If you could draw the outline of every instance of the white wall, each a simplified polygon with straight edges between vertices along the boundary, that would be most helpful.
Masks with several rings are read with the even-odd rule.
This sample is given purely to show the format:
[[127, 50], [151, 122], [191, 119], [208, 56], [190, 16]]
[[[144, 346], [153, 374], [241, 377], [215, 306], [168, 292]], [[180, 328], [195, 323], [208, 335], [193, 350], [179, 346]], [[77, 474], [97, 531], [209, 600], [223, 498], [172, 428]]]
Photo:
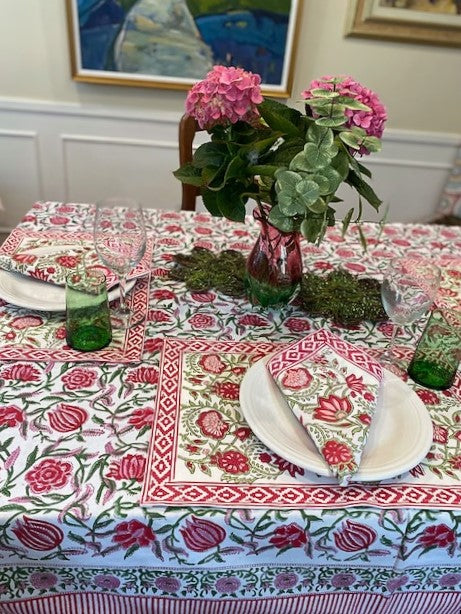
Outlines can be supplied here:
[[[0, 23], [0, 195], [8, 211], [0, 219], [0, 228], [12, 227], [35, 199], [92, 200], [116, 190], [137, 196], [148, 206], [178, 208], [180, 188], [170, 171], [177, 166], [176, 123], [183, 111], [185, 92], [167, 90], [75, 83], [70, 76], [65, 0], [1, 0], [2, 16]], [[295, 64], [292, 104], [297, 106], [300, 92], [307, 87], [311, 79], [326, 74], [349, 74], [378, 92], [388, 108], [389, 119], [382, 153], [364, 161], [374, 173], [376, 190], [390, 207], [390, 219], [408, 221], [426, 218], [434, 208], [461, 139], [461, 49], [348, 38], [343, 36], [348, 0], [302, 0], [303, 12]]]

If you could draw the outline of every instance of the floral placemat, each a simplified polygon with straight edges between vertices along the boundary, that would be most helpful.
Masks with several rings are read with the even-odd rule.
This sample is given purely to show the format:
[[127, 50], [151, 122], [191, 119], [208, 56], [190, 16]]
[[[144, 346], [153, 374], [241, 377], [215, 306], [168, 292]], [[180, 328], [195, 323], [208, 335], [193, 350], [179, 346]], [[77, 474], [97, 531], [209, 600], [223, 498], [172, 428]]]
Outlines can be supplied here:
[[374, 483], [356, 483], [341, 488], [334, 479], [323, 478], [290, 463], [271, 451], [254, 436], [244, 419], [239, 405], [239, 385], [247, 369], [265, 355], [284, 346], [268, 342], [225, 341], [165, 339], [157, 402], [141, 499], [142, 505], [192, 505], [238, 507], [335, 508], [364, 505], [382, 508], [404, 507], [455, 508], [461, 504], [460, 401], [454, 392], [437, 393], [414, 387], [427, 406], [434, 423], [434, 443], [425, 460], [409, 472], [390, 480]]
[[[24, 274], [39, 280], [65, 286], [65, 280], [69, 271], [78, 271], [87, 268], [98, 268], [105, 274], [108, 288], [114, 286], [118, 281], [117, 276], [101, 263], [94, 247], [94, 242], [92, 234], [79, 232], [27, 231], [15, 228], [0, 248], [0, 268]], [[140, 277], [149, 273], [153, 246], [152, 238], [147, 241], [145, 254], [139, 263], [130, 274], [129, 279]]]
[[125, 331], [114, 329], [111, 343], [105, 348], [92, 352], [80, 352], [69, 347], [66, 342], [65, 314], [34, 311], [13, 306], [0, 299], [0, 360], [21, 360], [40, 361], [45, 360], [79, 362], [94, 361], [98, 362], [127, 363], [140, 361], [142, 356], [149, 301], [150, 275], [137, 279], [135, 285], [127, 297], [128, 303], [135, 313], [136, 317], [142, 319], [141, 323]]

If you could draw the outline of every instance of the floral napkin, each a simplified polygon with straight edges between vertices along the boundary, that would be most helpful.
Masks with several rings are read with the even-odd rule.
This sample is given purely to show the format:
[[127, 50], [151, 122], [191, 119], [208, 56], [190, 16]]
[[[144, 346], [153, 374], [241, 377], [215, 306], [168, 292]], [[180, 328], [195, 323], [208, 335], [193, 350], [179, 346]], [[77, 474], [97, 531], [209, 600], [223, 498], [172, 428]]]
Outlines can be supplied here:
[[42, 281], [53, 283], [57, 285], [65, 285], [66, 276], [72, 270], [76, 272], [89, 268], [98, 268], [106, 275], [108, 286], [114, 285], [117, 281], [109, 270], [101, 265], [95, 252], [88, 246], [67, 244], [53, 246], [48, 253], [40, 253], [40, 248], [30, 248], [20, 249], [10, 255], [0, 253], [0, 269], [20, 273]]
[[[76, 233], [44, 233], [32, 232], [28, 233], [15, 229], [5, 242], [0, 249], [0, 269], [19, 273], [43, 281], [64, 286], [67, 275], [71, 272], [79, 273], [89, 268], [100, 270], [106, 277], [108, 289], [114, 286], [119, 282], [117, 276], [101, 263], [93, 245], [93, 237], [87, 233], [80, 233], [77, 237]], [[150, 269], [151, 242], [149, 239], [145, 256], [136, 268], [129, 274], [128, 278], [132, 279], [145, 275]]]
[[382, 367], [363, 350], [322, 329], [292, 344], [272, 356], [267, 363], [268, 369], [296, 417], [306, 429], [320, 453], [341, 485], [346, 485], [358, 470], [375, 408], [382, 375]]

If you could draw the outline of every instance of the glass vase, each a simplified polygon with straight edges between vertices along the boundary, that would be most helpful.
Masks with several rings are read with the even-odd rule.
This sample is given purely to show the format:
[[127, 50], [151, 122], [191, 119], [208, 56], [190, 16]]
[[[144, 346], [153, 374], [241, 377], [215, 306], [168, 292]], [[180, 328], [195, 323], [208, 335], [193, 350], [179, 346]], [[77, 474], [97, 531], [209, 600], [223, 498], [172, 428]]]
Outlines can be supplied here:
[[260, 223], [260, 234], [247, 260], [246, 269], [246, 285], [248, 297], [252, 303], [265, 307], [283, 305], [288, 303], [297, 289], [302, 277], [302, 261], [299, 241], [301, 235], [297, 232], [282, 232], [267, 221], [268, 208], [262, 207], [254, 210], [253, 216]]

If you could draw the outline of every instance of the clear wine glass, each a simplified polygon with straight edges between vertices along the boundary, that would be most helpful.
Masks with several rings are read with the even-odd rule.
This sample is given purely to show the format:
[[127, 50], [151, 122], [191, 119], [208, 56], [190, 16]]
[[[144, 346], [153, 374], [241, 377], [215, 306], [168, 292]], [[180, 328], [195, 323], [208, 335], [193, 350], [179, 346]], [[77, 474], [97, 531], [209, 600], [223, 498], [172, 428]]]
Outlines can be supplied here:
[[381, 290], [382, 301], [385, 310], [393, 324], [393, 330], [389, 345], [385, 352], [381, 357], [381, 363], [397, 374], [403, 373], [394, 360], [394, 351], [396, 338], [400, 328], [417, 320], [423, 316], [433, 303], [440, 283], [441, 273], [439, 268], [428, 260], [412, 257], [398, 257], [391, 260], [384, 274]]
[[118, 306], [111, 310], [111, 322], [113, 328], [122, 329], [131, 327], [139, 323], [142, 319], [137, 318], [126, 302], [126, 282], [128, 274], [140, 261], [144, 254], [146, 247], [146, 233], [142, 208], [138, 202], [130, 198], [113, 197], [100, 200], [96, 205], [94, 225], [94, 242], [96, 251], [102, 263], [117, 275], [119, 281], [120, 297]]

